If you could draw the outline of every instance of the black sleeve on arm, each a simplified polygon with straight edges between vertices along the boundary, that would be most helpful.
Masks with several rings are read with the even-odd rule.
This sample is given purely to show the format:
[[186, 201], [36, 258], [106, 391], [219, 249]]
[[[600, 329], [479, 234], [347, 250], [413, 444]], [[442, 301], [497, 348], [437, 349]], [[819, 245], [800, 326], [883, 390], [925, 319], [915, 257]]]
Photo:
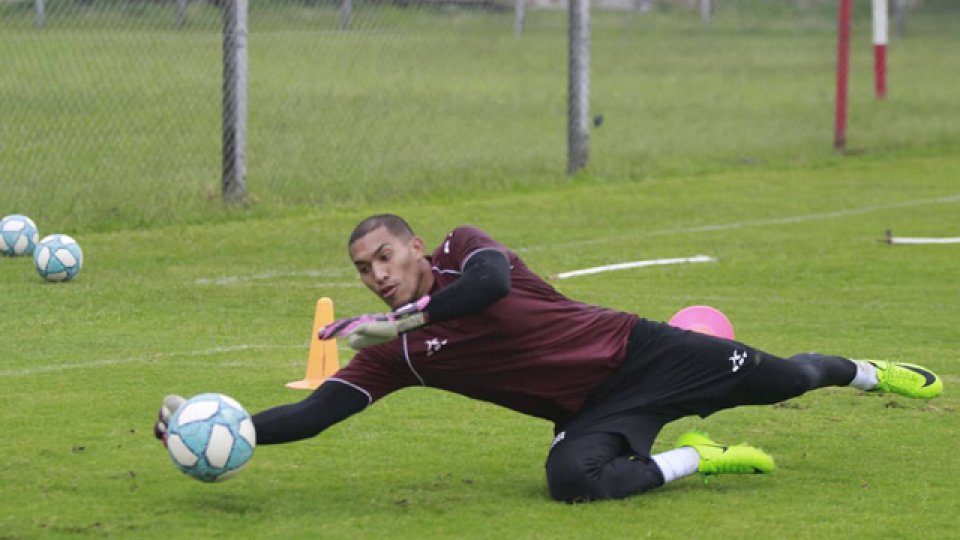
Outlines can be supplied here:
[[498, 301], [509, 293], [511, 285], [509, 260], [503, 252], [495, 249], [486, 249], [473, 253], [468, 259], [459, 278], [433, 295], [425, 310], [428, 323], [444, 321], [479, 311]]
[[367, 395], [352, 386], [334, 381], [328, 381], [323, 383], [309, 396], [302, 401], [265, 410], [253, 416], [257, 445], [264, 445], [284, 443], [313, 437], [328, 427], [364, 409], [370, 403]]

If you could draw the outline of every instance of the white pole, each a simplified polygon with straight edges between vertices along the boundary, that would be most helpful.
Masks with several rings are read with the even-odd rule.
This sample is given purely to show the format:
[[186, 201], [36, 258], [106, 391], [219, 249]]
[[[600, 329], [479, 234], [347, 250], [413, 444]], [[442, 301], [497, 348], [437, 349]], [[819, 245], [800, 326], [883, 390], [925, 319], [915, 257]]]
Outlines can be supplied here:
[[882, 99], [886, 97], [886, 83], [887, 79], [886, 75], [886, 51], [888, 40], [888, 4], [887, 0], [873, 0], [873, 34], [874, 60], [875, 94], [878, 99]]
[[656, 259], [626, 262], [587, 268], [559, 273], [549, 277], [554, 280], [566, 279], [572, 277], [594, 274], [604, 272], [628, 269], [654, 266], [692, 263], [699, 263], [716, 262], [715, 258], [705, 255], [697, 255], [692, 257]]
[[43, 27], [45, 20], [45, 9], [44, 0], [35, 0], [35, 7], [36, 11], [35, 16], [35, 25], [38, 27]]
[[887, 241], [891, 244], [960, 244], [960, 237], [892, 237]]
[[702, 20], [705, 25], [709, 25], [711, 20], [712, 4], [711, 0], [700, 0], [700, 6], [701, 16]]
[[873, 0], [872, 4], [873, 10], [873, 43], [886, 45], [888, 42], [888, 0]]
[[248, 0], [224, 0], [223, 71], [222, 142], [222, 199], [228, 203], [245, 203], [247, 198], [246, 179], [247, 103], [248, 58], [247, 45], [248, 24]]
[[892, 230], [888, 229], [885, 234], [886, 238], [885, 239], [888, 244], [960, 244], [960, 237], [897, 237], [893, 235]]

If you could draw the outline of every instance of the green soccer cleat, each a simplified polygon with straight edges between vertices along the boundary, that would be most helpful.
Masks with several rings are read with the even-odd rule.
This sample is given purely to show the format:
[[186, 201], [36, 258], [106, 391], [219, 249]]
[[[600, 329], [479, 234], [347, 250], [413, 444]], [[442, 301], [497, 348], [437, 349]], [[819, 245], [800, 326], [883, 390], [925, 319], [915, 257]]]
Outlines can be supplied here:
[[876, 367], [879, 384], [871, 392], [889, 392], [913, 398], [929, 399], [939, 396], [943, 389], [942, 381], [935, 373], [918, 365], [885, 361], [868, 360], [869, 363]]
[[771, 472], [775, 467], [773, 458], [761, 450], [746, 444], [732, 445], [728, 446], [720, 444], [712, 440], [704, 433], [697, 431], [689, 431], [681, 436], [676, 443], [676, 447], [691, 447], [699, 454], [699, 463], [698, 470], [704, 477], [719, 474], [758, 474]]

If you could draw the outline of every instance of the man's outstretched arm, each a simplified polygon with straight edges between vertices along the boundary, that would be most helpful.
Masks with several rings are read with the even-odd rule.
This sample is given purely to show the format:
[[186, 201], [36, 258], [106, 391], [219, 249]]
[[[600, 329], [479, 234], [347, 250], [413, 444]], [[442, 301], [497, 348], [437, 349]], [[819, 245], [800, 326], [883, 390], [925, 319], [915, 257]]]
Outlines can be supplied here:
[[370, 402], [366, 394], [347, 384], [329, 380], [324, 382], [306, 398], [301, 401], [268, 409], [254, 415], [252, 419], [255, 427], [258, 445], [277, 444], [290, 442], [315, 436], [327, 428], [364, 409]]
[[[265, 410], [253, 416], [257, 445], [286, 443], [315, 436], [325, 429], [364, 409], [370, 402], [369, 396], [361, 390], [339, 381], [327, 380], [302, 401]], [[166, 444], [167, 425], [175, 412], [187, 400], [177, 395], [170, 395], [163, 400], [154, 430], [155, 436]]]

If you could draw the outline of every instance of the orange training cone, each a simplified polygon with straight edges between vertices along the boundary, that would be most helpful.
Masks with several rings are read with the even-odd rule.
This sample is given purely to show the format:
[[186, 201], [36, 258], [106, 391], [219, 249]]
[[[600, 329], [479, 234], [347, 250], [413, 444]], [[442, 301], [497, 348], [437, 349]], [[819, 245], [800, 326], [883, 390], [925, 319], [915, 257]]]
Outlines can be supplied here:
[[334, 321], [334, 312], [333, 303], [330, 298], [325, 297], [318, 299], [310, 346], [306, 374], [303, 380], [286, 383], [287, 388], [314, 390], [325, 380], [334, 374], [339, 368], [337, 344], [335, 339], [325, 340], [319, 340], [317, 336], [321, 327]]

